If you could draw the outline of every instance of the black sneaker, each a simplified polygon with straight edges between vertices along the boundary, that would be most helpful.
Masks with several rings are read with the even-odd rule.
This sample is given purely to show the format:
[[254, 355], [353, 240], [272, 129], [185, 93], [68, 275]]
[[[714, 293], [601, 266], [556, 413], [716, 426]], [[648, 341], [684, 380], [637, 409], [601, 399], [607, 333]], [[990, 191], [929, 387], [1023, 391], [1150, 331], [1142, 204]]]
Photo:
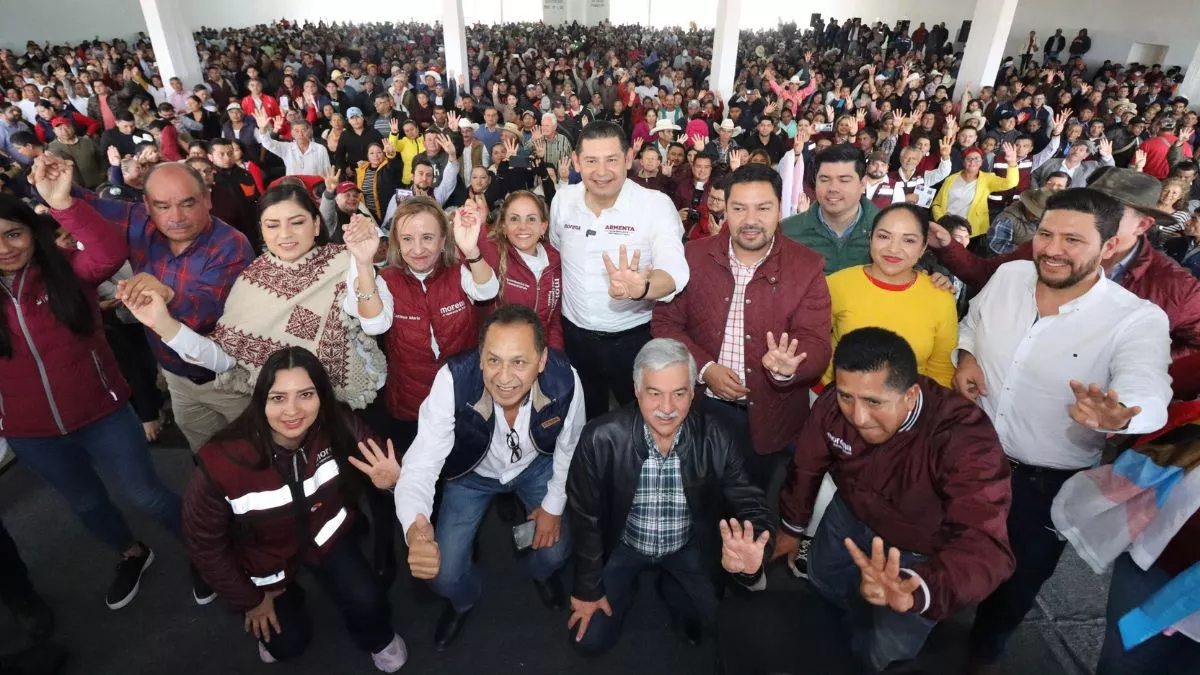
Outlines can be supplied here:
[[106, 603], [109, 608], [114, 610], [123, 608], [135, 598], [139, 590], [141, 576], [154, 560], [154, 555], [151, 549], [143, 544], [142, 546], [145, 551], [142, 555], [124, 558], [118, 563], [115, 578], [111, 585], [106, 598]]
[[54, 613], [41, 597], [34, 593], [26, 597], [15, 601], [10, 604], [10, 608], [18, 622], [33, 641], [42, 642], [48, 639], [53, 633], [55, 626], [55, 618]]
[[799, 547], [796, 554], [788, 560], [788, 567], [793, 576], [802, 579], [808, 579], [808, 557], [811, 546], [812, 538], [803, 534], [800, 538]]
[[216, 594], [204, 580], [194, 566], [189, 566], [193, 587], [193, 597], [197, 605], [203, 606], [212, 603], [216, 598]]

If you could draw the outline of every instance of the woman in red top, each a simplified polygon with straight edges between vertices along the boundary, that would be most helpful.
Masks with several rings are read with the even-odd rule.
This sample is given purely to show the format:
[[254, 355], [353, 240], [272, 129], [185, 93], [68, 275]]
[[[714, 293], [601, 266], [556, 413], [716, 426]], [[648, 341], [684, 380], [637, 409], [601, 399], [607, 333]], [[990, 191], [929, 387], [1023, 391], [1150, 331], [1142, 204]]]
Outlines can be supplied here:
[[[105, 601], [112, 610], [126, 606], [137, 595], [140, 576], [153, 559], [151, 550], [136, 539], [95, 468], [100, 465], [116, 476], [121, 494], [174, 535], [180, 536], [180, 498], [161, 483], [152, 464], [141, 422], [129, 404], [130, 391], [104, 336], [96, 288], [119, 270], [129, 255], [127, 237], [85, 202], [71, 197], [72, 163], [43, 154], [34, 162], [32, 177], [37, 190], [51, 210], [51, 217], [38, 215], [22, 201], [9, 195], [0, 195], [0, 431], [20, 461], [62, 495], [88, 531], [122, 557]], [[56, 245], [57, 219], [85, 247], [67, 252]], [[212, 592], [197, 586], [195, 590], [198, 603], [211, 602]]]
[[479, 247], [488, 265], [494, 270], [499, 286], [496, 302], [483, 306], [485, 312], [503, 304], [523, 304], [535, 310], [545, 330], [548, 346], [563, 351], [562, 310], [561, 306], [562, 274], [560, 254], [549, 242], [546, 236], [548, 225], [548, 211], [544, 202], [535, 194], [524, 189], [509, 194], [501, 204], [498, 220], [491, 229], [490, 236], [481, 232]]
[[[442, 209], [430, 198], [414, 196], [396, 209], [389, 237], [386, 267], [373, 279], [358, 270], [369, 270], [374, 262], [356, 259], [348, 280], [359, 301], [359, 313], [364, 333], [386, 335], [387, 373], [386, 404], [393, 423], [389, 436], [402, 453], [416, 436], [418, 408], [428, 395], [437, 371], [448, 357], [476, 348], [478, 339], [476, 313], [471, 305], [496, 298], [498, 287], [496, 277], [479, 250], [478, 236], [486, 217], [470, 204], [456, 210], [453, 231]], [[379, 240], [375, 225], [360, 218], [345, 228], [347, 246], [361, 239]], [[465, 260], [459, 263], [456, 240]]]

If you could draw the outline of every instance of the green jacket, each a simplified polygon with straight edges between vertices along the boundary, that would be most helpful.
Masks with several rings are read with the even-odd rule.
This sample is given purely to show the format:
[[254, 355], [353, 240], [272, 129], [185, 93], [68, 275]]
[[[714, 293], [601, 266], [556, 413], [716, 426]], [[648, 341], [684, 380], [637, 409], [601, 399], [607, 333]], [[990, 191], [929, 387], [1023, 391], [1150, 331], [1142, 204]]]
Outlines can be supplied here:
[[865, 195], [860, 202], [862, 210], [859, 220], [845, 239], [836, 238], [818, 218], [819, 207], [814, 203], [806, 212], [788, 217], [781, 222], [780, 227], [784, 235], [823, 256], [825, 260], [824, 272], [826, 276], [848, 267], [870, 263], [870, 228], [879, 210]]

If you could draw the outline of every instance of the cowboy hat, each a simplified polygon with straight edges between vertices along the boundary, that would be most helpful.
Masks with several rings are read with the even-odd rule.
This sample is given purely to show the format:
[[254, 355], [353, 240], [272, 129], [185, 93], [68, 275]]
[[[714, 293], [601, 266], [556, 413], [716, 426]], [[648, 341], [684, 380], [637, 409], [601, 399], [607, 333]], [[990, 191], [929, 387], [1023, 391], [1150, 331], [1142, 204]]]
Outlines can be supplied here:
[[678, 131], [682, 129], [679, 126], [666, 119], [659, 119], [650, 131], [651, 134], [656, 134], [663, 131]]

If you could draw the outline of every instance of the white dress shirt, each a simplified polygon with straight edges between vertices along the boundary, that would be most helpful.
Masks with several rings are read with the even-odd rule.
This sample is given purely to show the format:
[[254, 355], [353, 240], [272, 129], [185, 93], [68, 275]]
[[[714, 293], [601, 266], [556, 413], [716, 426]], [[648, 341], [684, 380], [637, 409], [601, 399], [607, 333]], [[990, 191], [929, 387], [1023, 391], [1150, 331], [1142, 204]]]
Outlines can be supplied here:
[[564, 187], [557, 192], [551, 206], [550, 240], [561, 253], [564, 290], [563, 315], [582, 329], [606, 332], [618, 332], [649, 323], [654, 301], [617, 300], [609, 296], [609, 279], [603, 257], [606, 252], [614, 264], [619, 264], [619, 248], [625, 244], [630, 263], [635, 251], [640, 251], [639, 265], [643, 270], [648, 266], [666, 273], [675, 281], [675, 291], [658, 301], [668, 302], [685, 287], [689, 279], [689, 269], [684, 255], [682, 223], [671, 199], [659, 191], [647, 189], [630, 180], [625, 180], [616, 202], [597, 217], [584, 203], [585, 186], [581, 183]]
[[326, 174], [331, 166], [328, 151], [324, 146], [314, 141], [310, 141], [308, 148], [303, 152], [299, 150], [298, 145], [294, 142], [279, 141], [271, 137], [269, 132], [264, 129], [256, 129], [256, 136], [260, 144], [265, 148], [282, 159], [285, 165], [286, 175], [311, 175], [322, 176]]
[[[436, 375], [429, 395], [419, 407], [418, 434], [404, 456], [400, 477], [395, 490], [397, 515], [405, 535], [417, 515], [431, 516], [436, 482], [455, 442], [455, 401], [453, 377], [447, 366], [443, 366]], [[529, 427], [532, 404], [528, 397], [518, 411], [514, 424], [510, 427], [500, 406], [494, 403], [494, 427], [488, 452], [473, 471], [480, 476], [508, 484], [516, 478], [540, 455], [531, 438]], [[585, 420], [582, 386], [577, 373], [572, 369], [575, 390], [553, 453], [553, 469], [541, 507], [551, 515], [562, 515], [566, 504], [566, 481], [571, 462]], [[510, 429], [515, 429], [520, 439], [521, 458], [513, 463], [506, 439]]]
[[1021, 463], [1059, 469], [1079, 469], [1094, 466], [1100, 457], [1108, 430], [1092, 430], [1071, 420], [1067, 409], [1076, 402], [1069, 384], [1071, 380], [1115, 390], [1125, 406], [1142, 408], [1121, 433], [1140, 434], [1156, 431], [1166, 423], [1171, 390], [1167, 369], [1170, 362], [1170, 341], [1167, 316], [1159, 307], [1136, 296], [1103, 276], [1084, 295], [1061, 306], [1058, 314], [1040, 317], [1035, 298], [1037, 276], [1033, 261], [1015, 261], [1002, 265], [975, 299], [959, 328], [958, 353], [971, 352], [982, 368], [987, 395], [978, 397], [979, 404], [992, 420], [1007, 456]]

